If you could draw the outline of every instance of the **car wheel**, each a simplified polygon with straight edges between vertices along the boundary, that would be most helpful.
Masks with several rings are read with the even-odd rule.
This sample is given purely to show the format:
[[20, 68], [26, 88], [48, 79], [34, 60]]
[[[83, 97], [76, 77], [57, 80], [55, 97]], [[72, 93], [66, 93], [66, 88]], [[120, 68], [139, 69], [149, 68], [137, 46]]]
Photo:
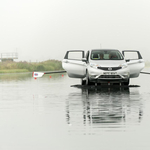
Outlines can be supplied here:
[[90, 85], [90, 83], [88, 71], [86, 73], [86, 85]]
[[86, 75], [86, 81], [85, 85], [95, 85], [95, 83], [94, 83], [89, 80], [89, 75], [87, 70]]
[[125, 83], [124, 81], [124, 85], [127, 85], [128, 86], [130, 82], [130, 79], [128, 79]]
[[86, 85], [86, 80], [81, 79], [81, 85]]
[[88, 72], [86, 72], [86, 85], [89, 85], [89, 79]]

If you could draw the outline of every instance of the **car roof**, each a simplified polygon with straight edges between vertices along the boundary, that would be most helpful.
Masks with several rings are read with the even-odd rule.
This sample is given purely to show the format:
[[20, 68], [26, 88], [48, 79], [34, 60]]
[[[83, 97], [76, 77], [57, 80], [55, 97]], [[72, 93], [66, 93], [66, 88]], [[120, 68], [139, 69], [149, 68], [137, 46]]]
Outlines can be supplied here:
[[91, 51], [94, 50], [105, 50], [110, 51], [115, 50], [120, 51], [117, 49], [91, 49]]

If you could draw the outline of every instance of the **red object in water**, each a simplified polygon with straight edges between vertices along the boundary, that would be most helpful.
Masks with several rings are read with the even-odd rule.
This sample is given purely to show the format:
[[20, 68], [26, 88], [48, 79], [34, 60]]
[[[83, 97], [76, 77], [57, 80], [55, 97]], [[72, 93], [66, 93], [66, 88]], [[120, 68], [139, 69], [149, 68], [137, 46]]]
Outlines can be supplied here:
[[34, 79], [36, 80], [38, 78], [35, 77]]
[[48, 77], [53, 78], [51, 76]]
[[61, 76], [64, 77], [64, 75]]

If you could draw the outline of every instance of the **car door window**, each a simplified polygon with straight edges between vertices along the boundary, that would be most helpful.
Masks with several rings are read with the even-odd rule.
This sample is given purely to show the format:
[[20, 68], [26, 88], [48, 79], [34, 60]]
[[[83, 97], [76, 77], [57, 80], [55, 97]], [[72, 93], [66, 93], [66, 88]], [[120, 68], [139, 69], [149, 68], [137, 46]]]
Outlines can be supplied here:
[[122, 52], [126, 61], [135, 60], [143, 59], [142, 58], [142, 57], [139, 51], [133, 50], [126, 50], [122, 51]]
[[80, 50], [70, 50], [72, 51], [67, 51], [66, 55], [65, 55], [64, 59], [75, 60], [82, 60], [83, 57], [84, 59], [84, 51]]
[[80, 52], [70, 52], [68, 55], [68, 59], [75, 60], [81, 60], [82, 58], [82, 53]]
[[137, 52], [125, 52], [124, 55], [125, 59], [128, 60], [135, 60], [139, 59], [138, 54]]

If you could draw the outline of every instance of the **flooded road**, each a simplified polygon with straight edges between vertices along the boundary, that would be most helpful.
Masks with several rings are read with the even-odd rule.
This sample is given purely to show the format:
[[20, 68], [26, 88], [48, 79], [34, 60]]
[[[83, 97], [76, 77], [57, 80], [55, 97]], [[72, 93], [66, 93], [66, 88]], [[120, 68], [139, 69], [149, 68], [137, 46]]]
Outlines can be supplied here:
[[139, 78], [131, 80], [131, 85], [139, 85], [139, 87], [119, 88], [93, 88], [89, 89], [73, 87], [77, 84], [80, 84], [80, 80], [75, 79], [71, 79], [66, 75], [62, 76], [62, 74], [52, 75], [50, 76], [46, 75], [42, 78], [35, 79], [31, 77], [31, 74], [5, 74], [0, 76], [0, 149], [3, 150], [61, 150], [128, 150], [150, 150], [150, 79], [150, 75], [145, 75], [141, 74]]

